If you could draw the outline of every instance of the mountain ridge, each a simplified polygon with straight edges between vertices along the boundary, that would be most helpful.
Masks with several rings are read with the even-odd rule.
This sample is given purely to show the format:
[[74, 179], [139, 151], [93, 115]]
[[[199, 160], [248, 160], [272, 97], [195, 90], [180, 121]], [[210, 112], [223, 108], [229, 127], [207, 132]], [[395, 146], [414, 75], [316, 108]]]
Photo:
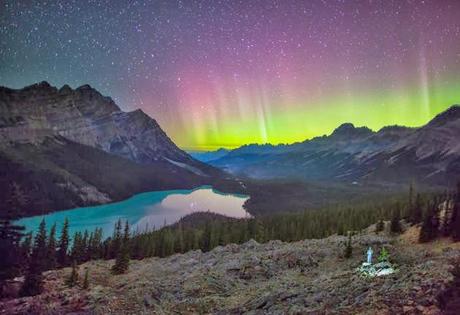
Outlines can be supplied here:
[[[0, 107], [4, 107], [8, 102], [17, 106], [10, 109], [10, 113], [23, 118], [22, 124], [35, 130], [41, 131], [40, 134], [46, 133], [57, 134], [79, 143], [101, 148], [107, 152], [126, 157], [139, 162], [147, 163], [158, 158], [158, 155], [174, 153], [170, 158], [176, 157], [182, 159], [192, 161], [187, 154], [176, 146], [163, 131], [156, 121], [148, 116], [140, 109], [129, 112], [122, 111], [110, 97], [104, 96], [89, 85], [83, 85], [73, 90], [68, 85], [58, 89], [45, 81], [15, 90], [3, 87], [0, 91], [2, 100]], [[133, 140], [142, 143], [134, 143], [138, 146], [144, 142], [145, 132], [152, 139], [162, 142], [160, 148], [165, 148], [165, 152], [155, 152], [158, 147], [155, 142], [138, 152], [132, 152]], [[108, 130], [91, 130], [95, 123]], [[7, 118], [8, 111], [2, 108], [3, 121]], [[126, 127], [131, 123], [137, 123], [136, 129]], [[21, 127], [16, 124], [10, 119], [10, 127]], [[68, 119], [73, 123], [72, 127], [67, 123]], [[64, 118], [59, 117], [59, 114], [65, 114]], [[135, 139], [142, 136], [142, 140]]]
[[[449, 109], [439, 114], [424, 126], [415, 128], [400, 126], [386, 126], [374, 131], [366, 127], [356, 127], [350, 123], [343, 123], [330, 134], [291, 144], [271, 145], [246, 145], [231, 151], [227, 155], [209, 162], [210, 164], [237, 175], [262, 179], [275, 178], [287, 178], [307, 180], [340, 180], [352, 182], [360, 180], [369, 180], [385, 182], [417, 181], [451, 185], [460, 177], [460, 141], [457, 136], [460, 132], [460, 105], [452, 105]], [[406, 178], [396, 175], [401, 171], [406, 174]]]
[[[343, 128], [347, 129], [351, 127], [355, 129], [365, 129], [370, 130], [372, 134], [398, 132], [409, 132], [414, 130], [419, 129], [426, 125], [426, 124], [418, 127], [405, 126], [401, 125], [390, 125], [384, 126], [377, 130], [373, 130], [366, 126], [355, 126], [355, 124], [350, 122], [344, 122], [334, 129], [330, 134], [326, 134], [317, 136], [303, 140], [290, 143], [281, 143], [277, 144], [267, 143], [250, 143], [244, 144], [236, 148], [232, 149], [226, 149], [222, 147], [212, 151], [199, 151], [204, 153], [221, 151], [226, 151], [230, 152], [250, 147], [281, 147], [297, 145], [303, 143], [311, 141], [317, 139], [321, 139], [332, 135]], [[460, 115], [460, 104], [452, 104], [449, 108], [433, 117], [427, 124], [431, 122], [437, 120], [438, 116], [444, 117], [444, 114], [453, 115]], [[453, 114], [447, 114], [449, 113], [455, 113]], [[192, 149], [190, 152], [194, 152]]]

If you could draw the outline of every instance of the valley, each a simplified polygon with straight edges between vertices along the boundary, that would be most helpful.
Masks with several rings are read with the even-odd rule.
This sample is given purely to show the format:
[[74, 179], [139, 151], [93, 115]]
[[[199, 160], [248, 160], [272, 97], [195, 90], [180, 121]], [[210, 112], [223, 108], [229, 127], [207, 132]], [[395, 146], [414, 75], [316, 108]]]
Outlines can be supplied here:
[[460, 0], [316, 1], [247, 0], [243, 1], [177, 0], [98, 1], [2, 0], [0, 4], [0, 315], [330, 315], [460, 315]]
[[[451, 267], [459, 259], [460, 187], [455, 188], [460, 172], [460, 155], [457, 136], [460, 126], [460, 106], [453, 106], [420, 128], [386, 127], [376, 132], [344, 123], [330, 135], [288, 145], [246, 145], [236, 149], [213, 152], [184, 152], [173, 143], [154, 120], [141, 111], [123, 112], [112, 100], [86, 85], [75, 89], [65, 86], [59, 89], [43, 82], [18, 90], [0, 88], [1, 123], [0, 128], [0, 208], [4, 234], [11, 239], [2, 281], [0, 305], [10, 314], [38, 313], [56, 314], [73, 312], [77, 314], [200, 313], [225, 314], [331, 313], [352, 314], [378, 309], [385, 313], [434, 314], [456, 302], [456, 289], [446, 291], [452, 284]], [[396, 275], [370, 281], [356, 271], [367, 247], [384, 248], [391, 252], [391, 263], [398, 268]]]

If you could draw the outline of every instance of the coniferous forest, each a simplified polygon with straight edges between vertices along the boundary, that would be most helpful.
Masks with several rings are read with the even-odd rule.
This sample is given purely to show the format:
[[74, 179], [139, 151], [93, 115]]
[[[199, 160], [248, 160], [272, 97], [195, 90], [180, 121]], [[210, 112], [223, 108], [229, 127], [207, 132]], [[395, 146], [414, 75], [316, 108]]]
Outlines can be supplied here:
[[318, 209], [296, 213], [280, 214], [244, 219], [233, 219], [209, 213], [196, 213], [183, 218], [176, 224], [151, 231], [131, 231], [129, 224], [120, 220], [115, 225], [113, 235], [105, 239], [100, 228], [93, 231], [77, 232], [73, 236], [69, 236], [69, 223], [66, 219], [61, 231], [56, 231], [56, 226], [52, 226], [48, 233], [45, 221], [41, 222], [37, 232], [24, 234], [22, 227], [13, 225], [8, 217], [2, 218], [0, 230], [0, 246], [1, 266], [0, 281], [4, 281], [23, 274], [25, 278], [21, 294], [25, 296], [39, 294], [42, 289], [42, 272], [50, 269], [74, 266], [68, 282], [71, 287], [78, 282], [76, 270], [78, 264], [97, 259], [116, 259], [111, 271], [115, 274], [125, 273], [129, 266], [130, 259], [141, 259], [154, 256], [162, 257], [194, 250], [209, 251], [215, 247], [233, 243], [239, 244], [253, 239], [261, 243], [271, 240], [293, 241], [326, 237], [333, 234], [347, 235], [351, 238], [352, 233], [357, 233], [375, 223], [375, 232], [400, 233], [402, 229], [401, 222], [408, 224], [421, 224], [419, 242], [428, 242], [440, 237], [451, 237], [456, 241], [460, 241], [460, 183], [455, 193], [415, 194], [412, 186], [406, 199], [376, 204], [367, 204], [355, 207]]

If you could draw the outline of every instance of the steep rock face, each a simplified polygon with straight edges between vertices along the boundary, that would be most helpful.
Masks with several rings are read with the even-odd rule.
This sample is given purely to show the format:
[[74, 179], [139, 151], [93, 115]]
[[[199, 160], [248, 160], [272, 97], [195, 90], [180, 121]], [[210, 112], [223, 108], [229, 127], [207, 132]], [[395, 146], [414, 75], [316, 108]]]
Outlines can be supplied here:
[[266, 145], [257, 145], [245, 146], [230, 152], [225, 157], [209, 162], [213, 165], [240, 175], [261, 178], [291, 178], [307, 180], [375, 181], [393, 183], [416, 181], [450, 185], [456, 182], [460, 175], [460, 107], [455, 105], [446, 111], [440, 114], [425, 126], [418, 128], [409, 128], [397, 126], [384, 127], [376, 133], [365, 127], [358, 128], [350, 124], [344, 124], [339, 127], [329, 136], [323, 136], [299, 143], [278, 146]]
[[140, 110], [124, 112], [108, 97], [103, 96], [87, 84], [74, 90], [67, 86], [57, 89], [44, 81], [19, 90], [0, 87], [0, 200], [5, 200], [0, 205], [0, 214], [10, 210], [17, 216], [39, 214], [51, 211], [114, 201], [126, 198], [136, 193], [152, 190], [190, 188], [204, 184], [211, 184], [213, 180], [221, 176], [221, 172], [192, 158], [173, 143], [155, 121]]
[[0, 201], [0, 214], [11, 211], [17, 216], [36, 215], [43, 214], [47, 212], [116, 201], [127, 198], [136, 193], [147, 191], [171, 189], [189, 189], [200, 185], [212, 183], [213, 177], [201, 176], [184, 168], [177, 166], [166, 161], [160, 161], [146, 165], [134, 162], [128, 159], [117, 156], [92, 147], [76, 143], [62, 137], [55, 137], [44, 140], [40, 145], [32, 144], [16, 143], [5, 148], [0, 148]]
[[130, 159], [136, 162], [148, 164], [166, 157], [170, 159], [195, 164], [199, 164], [175, 145], [167, 136], [155, 121], [140, 110], [129, 112], [123, 112], [109, 97], [105, 97], [88, 85], [82, 86], [74, 90], [67, 86], [58, 89], [44, 82], [24, 88], [20, 90], [13, 90], [6, 88], [0, 88], [0, 120], [1, 134], [3, 141], [13, 141], [34, 142], [41, 141], [48, 135], [59, 135], [78, 143], [101, 149], [109, 153]]
[[460, 105], [454, 105], [444, 112], [441, 113], [434, 118], [426, 125], [420, 128], [414, 133], [399, 143], [396, 147], [399, 148], [403, 147], [416, 149], [417, 158], [422, 159], [437, 154], [447, 157], [460, 156]]

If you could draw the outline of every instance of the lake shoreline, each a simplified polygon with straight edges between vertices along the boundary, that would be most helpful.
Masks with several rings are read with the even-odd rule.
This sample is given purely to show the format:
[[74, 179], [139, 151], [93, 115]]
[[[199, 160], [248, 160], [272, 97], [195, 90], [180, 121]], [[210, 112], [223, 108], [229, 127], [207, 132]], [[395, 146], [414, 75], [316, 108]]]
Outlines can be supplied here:
[[147, 230], [154, 230], [165, 225], [174, 224], [186, 215], [197, 212], [211, 212], [234, 218], [241, 218], [250, 215], [244, 207], [245, 202], [249, 199], [248, 195], [223, 192], [209, 185], [203, 185], [189, 190], [185, 189], [144, 192], [130, 197], [121, 201], [85, 207], [62, 210], [40, 215], [24, 217], [14, 221], [15, 224], [25, 226], [26, 232], [33, 232], [37, 229], [40, 222], [44, 219], [49, 230], [53, 224], [57, 224], [58, 232], [65, 219], [69, 219], [72, 233], [86, 230], [90, 231], [100, 227], [104, 229], [104, 237], [110, 236], [116, 221], [121, 220], [127, 220], [132, 227], [132, 231]]

